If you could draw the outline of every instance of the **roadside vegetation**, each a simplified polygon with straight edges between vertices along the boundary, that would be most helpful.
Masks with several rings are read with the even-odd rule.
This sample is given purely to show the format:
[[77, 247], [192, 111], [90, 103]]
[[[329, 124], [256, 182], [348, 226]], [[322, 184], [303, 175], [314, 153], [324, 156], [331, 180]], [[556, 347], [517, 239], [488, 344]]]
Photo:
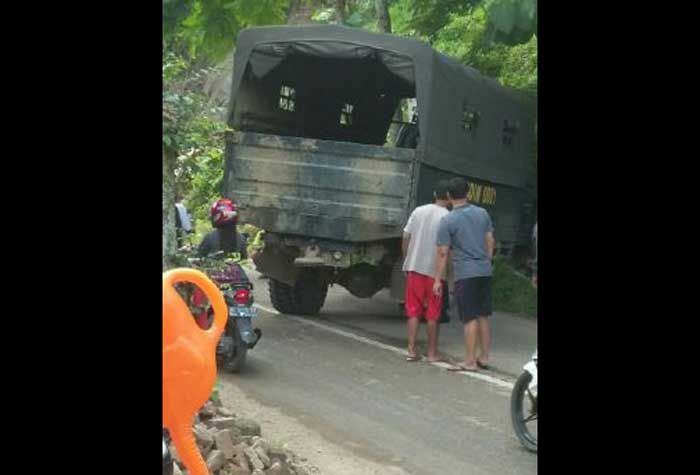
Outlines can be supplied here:
[[537, 292], [532, 286], [528, 277], [517, 271], [505, 258], [497, 257], [494, 262], [494, 270], [492, 284], [492, 294], [494, 310], [523, 315], [530, 317], [536, 318], [537, 314]]

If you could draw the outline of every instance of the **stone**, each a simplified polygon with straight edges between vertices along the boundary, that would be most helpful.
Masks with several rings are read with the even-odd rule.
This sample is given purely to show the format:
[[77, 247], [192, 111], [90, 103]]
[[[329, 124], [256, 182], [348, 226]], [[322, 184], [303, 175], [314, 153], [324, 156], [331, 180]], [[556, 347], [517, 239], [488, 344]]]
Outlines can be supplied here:
[[196, 441], [198, 445], [201, 449], [208, 449], [212, 447], [214, 443], [214, 439], [211, 433], [202, 425], [196, 425], [193, 429], [194, 436]]
[[[261, 429], [259, 424], [254, 420], [242, 417], [237, 417], [239, 418], [235, 418], [234, 426], [239, 429], [242, 435], [247, 436], [261, 436]], [[225, 426], [221, 428], [226, 428]]]
[[234, 466], [229, 469], [229, 474], [232, 475], [251, 475], [251, 473], [248, 467], [246, 467]]
[[217, 413], [217, 409], [211, 402], [207, 402], [200, 410], [198, 414], [201, 420], [202, 419], [210, 419], [216, 417]]
[[231, 435], [229, 429], [225, 429], [216, 433], [214, 437], [215, 444], [217, 449], [222, 451], [227, 459], [231, 459], [235, 453], [234, 447]]
[[237, 426], [236, 424], [237, 420], [232, 417], [216, 417], [211, 419], [210, 419], [209, 423], [214, 427], [221, 430], [226, 429], [230, 429]]
[[234, 446], [234, 456], [230, 459], [232, 464], [249, 471], [249, 463], [247, 458], [241, 445], [237, 445], [239, 446]]
[[257, 446], [256, 448], [254, 445], [253, 449], [263, 464], [264, 468], [268, 468], [271, 464], [270, 458], [267, 455], [261, 446]]
[[253, 448], [247, 447], [244, 451], [250, 462], [252, 466], [255, 470], [264, 470], [264, 465]]
[[289, 470], [285, 467], [279, 461], [272, 463], [272, 464], [265, 472], [266, 475], [290, 475], [290, 474]]
[[226, 463], [226, 459], [223, 452], [219, 450], [212, 450], [207, 459], [207, 465], [209, 469], [212, 473], [220, 469]]
[[257, 470], [253, 471], [251, 475], [265, 475], [265, 472], [262, 470]]
[[282, 448], [276, 447], [270, 447], [267, 452], [267, 453], [271, 460], [277, 459], [281, 461], [281, 463], [286, 463], [288, 459], [287, 450]]
[[179, 464], [174, 464], [173, 471], [173, 475], [182, 475], [182, 472], [178, 465]]
[[311, 475], [309, 471], [307, 470], [305, 466], [298, 464], [292, 464], [292, 468], [293, 468], [297, 475]]
[[252, 446], [257, 449], [259, 447], [267, 454], [271, 448], [271, 444], [265, 439], [261, 437], [256, 436], [252, 438], [253, 443]]
[[224, 407], [217, 407], [216, 410], [217, 414], [223, 417], [234, 417], [234, 413], [228, 409]]

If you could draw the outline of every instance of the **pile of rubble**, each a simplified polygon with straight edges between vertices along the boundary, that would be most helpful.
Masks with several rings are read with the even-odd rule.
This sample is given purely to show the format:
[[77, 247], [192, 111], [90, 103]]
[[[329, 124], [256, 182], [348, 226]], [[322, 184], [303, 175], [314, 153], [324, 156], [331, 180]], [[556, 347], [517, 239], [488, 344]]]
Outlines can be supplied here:
[[[207, 464], [212, 475], [310, 475], [320, 473], [318, 469], [285, 448], [272, 446], [267, 440], [261, 437], [260, 425], [256, 421], [235, 415], [220, 405], [208, 401], [195, 418], [193, 430], [198, 446]], [[186, 475], [187, 473], [178, 456], [175, 446], [171, 442], [170, 449], [175, 461], [174, 475]]]

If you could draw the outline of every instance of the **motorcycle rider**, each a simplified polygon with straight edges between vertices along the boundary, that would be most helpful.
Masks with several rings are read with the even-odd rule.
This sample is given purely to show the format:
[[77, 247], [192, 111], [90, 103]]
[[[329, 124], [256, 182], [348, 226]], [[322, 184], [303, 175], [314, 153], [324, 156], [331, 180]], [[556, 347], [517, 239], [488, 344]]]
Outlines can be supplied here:
[[246, 241], [244, 237], [237, 232], [238, 212], [238, 206], [233, 200], [226, 198], [221, 198], [214, 203], [210, 210], [210, 214], [212, 225], [215, 228], [205, 236], [199, 246], [197, 252], [198, 256], [203, 257], [217, 252], [222, 251], [226, 254], [235, 253], [240, 253], [240, 259], [247, 259]]

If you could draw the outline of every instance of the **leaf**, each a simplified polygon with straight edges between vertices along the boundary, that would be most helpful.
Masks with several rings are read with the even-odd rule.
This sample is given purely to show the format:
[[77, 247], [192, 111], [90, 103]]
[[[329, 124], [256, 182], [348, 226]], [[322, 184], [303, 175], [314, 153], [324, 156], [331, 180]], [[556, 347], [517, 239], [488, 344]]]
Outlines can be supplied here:
[[516, 9], [513, 0], [495, 0], [491, 5], [489, 9], [489, 20], [495, 28], [497, 32], [501, 32], [507, 34], [511, 33], [515, 25], [516, 18]]
[[346, 20], [347, 25], [355, 27], [360, 26], [368, 21], [367, 19], [363, 17], [363, 15], [358, 12], [354, 12], [353, 14], [349, 16]]

